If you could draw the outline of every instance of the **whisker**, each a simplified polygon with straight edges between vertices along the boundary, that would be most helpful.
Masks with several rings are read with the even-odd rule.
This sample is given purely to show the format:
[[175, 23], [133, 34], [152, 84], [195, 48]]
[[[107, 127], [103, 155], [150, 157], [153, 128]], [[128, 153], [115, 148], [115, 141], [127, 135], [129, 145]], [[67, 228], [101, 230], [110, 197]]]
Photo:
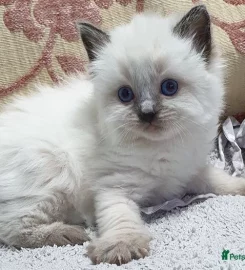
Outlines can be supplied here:
[[177, 121], [176, 124], [177, 122], [179, 126], [184, 134], [188, 135], [189, 134], [193, 139], [193, 134], [183, 125], [181, 125], [183, 124]]
[[208, 131], [208, 129], [202, 125], [198, 123], [191, 119], [185, 117], [181, 117], [180, 120], [187, 120], [188, 123], [188, 121], [198, 126], [207, 131]]
[[181, 130], [176, 121], [175, 123], [174, 123], [177, 131], [180, 137], [182, 142], [182, 146], [184, 146], [184, 142], [183, 138], [181, 134]]
[[102, 136], [101, 141], [100, 139], [99, 144], [106, 139], [111, 135], [117, 131], [119, 129], [124, 127], [128, 125], [128, 123], [125, 123], [121, 125], [114, 129], [113, 131]]

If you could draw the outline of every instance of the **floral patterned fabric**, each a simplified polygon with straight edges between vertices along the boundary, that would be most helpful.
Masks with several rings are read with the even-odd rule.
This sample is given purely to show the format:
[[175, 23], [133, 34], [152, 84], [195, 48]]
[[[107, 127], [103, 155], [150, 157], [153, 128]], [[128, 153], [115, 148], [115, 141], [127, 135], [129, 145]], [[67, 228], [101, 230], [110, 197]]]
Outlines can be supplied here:
[[[176, 11], [185, 11], [197, 3], [197, 0], [183, 0], [179, 1], [171, 0], [0, 0], [1, 33], [0, 66], [0, 101], [5, 100], [15, 92], [27, 93], [33, 89], [36, 83], [57, 83], [64, 75], [79, 71], [84, 72], [88, 59], [76, 29], [76, 22], [82, 20], [89, 21], [105, 30], [130, 21], [134, 13], [151, 10], [165, 14]], [[226, 83], [227, 87], [227, 114], [233, 114], [245, 111], [245, 0], [203, 0], [202, 3], [206, 4], [212, 19], [215, 40], [220, 48], [227, 65]]]

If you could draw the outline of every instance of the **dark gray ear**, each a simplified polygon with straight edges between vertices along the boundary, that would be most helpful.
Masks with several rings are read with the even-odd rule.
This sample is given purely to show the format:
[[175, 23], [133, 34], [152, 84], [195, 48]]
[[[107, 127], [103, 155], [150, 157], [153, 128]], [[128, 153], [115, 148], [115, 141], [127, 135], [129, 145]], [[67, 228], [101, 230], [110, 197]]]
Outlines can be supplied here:
[[186, 38], [192, 38], [193, 42], [193, 46], [194, 46], [197, 52], [202, 53], [204, 58], [208, 63], [211, 53], [212, 46], [211, 41], [210, 18], [210, 17], [204, 5], [200, 5], [191, 9], [181, 20], [174, 28], [172, 31], [181, 37]]
[[108, 34], [88, 23], [78, 23], [78, 26], [82, 40], [88, 55], [90, 61], [92, 61], [96, 59], [97, 54], [102, 47], [105, 46], [106, 43], [110, 41], [110, 38]]

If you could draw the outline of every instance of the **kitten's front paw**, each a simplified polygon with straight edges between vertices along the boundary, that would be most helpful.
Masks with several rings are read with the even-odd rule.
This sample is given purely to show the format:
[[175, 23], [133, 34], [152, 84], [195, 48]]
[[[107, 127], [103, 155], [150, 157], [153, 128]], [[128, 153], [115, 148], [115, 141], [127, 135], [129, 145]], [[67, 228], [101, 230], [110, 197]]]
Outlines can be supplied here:
[[[70, 244], [71, 245], [82, 244], [85, 242], [90, 240], [89, 236], [88, 236], [83, 227], [73, 225], [54, 223], [54, 225], [58, 224], [57, 226], [53, 226], [45, 240], [44, 245], [48, 245], [53, 246], [54, 244], [58, 246], [62, 246]], [[50, 229], [51, 227], [53, 224], [51, 224]]]
[[135, 233], [130, 233], [126, 234], [122, 234], [116, 235], [109, 237], [104, 237], [96, 239], [87, 247], [88, 255], [94, 264], [98, 264], [102, 262], [106, 263], [115, 264], [119, 265], [127, 263], [132, 260], [135, 259], [143, 258], [149, 254], [149, 244], [151, 237], [145, 234]]

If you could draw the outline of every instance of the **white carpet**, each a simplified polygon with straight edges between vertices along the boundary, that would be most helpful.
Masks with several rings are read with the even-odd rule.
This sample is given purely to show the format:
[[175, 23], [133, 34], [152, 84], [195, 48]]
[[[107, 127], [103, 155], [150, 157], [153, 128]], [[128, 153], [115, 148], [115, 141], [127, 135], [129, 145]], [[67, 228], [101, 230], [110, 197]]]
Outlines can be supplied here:
[[234, 260], [222, 261], [221, 252], [225, 249], [229, 249], [231, 253], [245, 255], [245, 197], [237, 196], [221, 196], [216, 198], [212, 198], [200, 203], [191, 205], [185, 208], [175, 210], [169, 213], [159, 213], [154, 215], [151, 219], [147, 218], [147, 225], [153, 235], [154, 239], [151, 244], [151, 253], [149, 257], [119, 267], [115, 265], [101, 264], [97, 266], [93, 266], [90, 261], [85, 255], [85, 246], [47, 247], [32, 250], [24, 249], [18, 251], [5, 248], [0, 248], [0, 270], [19, 270], [40, 269], [44, 270], [97, 269], [150, 269], [154, 270], [181, 269], [200, 270], [209, 269], [236, 269], [240, 270], [245, 269], [245, 260]]

